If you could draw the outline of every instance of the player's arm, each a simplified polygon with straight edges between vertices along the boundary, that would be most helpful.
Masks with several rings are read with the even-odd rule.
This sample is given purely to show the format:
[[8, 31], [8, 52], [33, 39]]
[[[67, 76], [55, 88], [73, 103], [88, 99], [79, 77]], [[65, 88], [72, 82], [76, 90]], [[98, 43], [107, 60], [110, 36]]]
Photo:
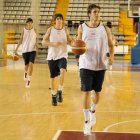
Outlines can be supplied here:
[[35, 46], [37, 50], [38, 48], [38, 38], [36, 29], [34, 29], [36, 34], [36, 41]]
[[116, 40], [114, 35], [112, 35], [113, 40], [113, 44], [114, 46], [118, 46], [118, 41]]
[[77, 37], [76, 39], [82, 39], [82, 26], [81, 24], [78, 28]]
[[51, 42], [50, 44], [49, 40], [51, 29], [51, 27], [50, 27], [45, 34], [42, 41], [42, 46], [47, 47], [51, 45]]
[[24, 30], [21, 34], [20, 39], [16, 48], [14, 52], [16, 55], [18, 50], [18, 49], [22, 43], [23, 40]]
[[110, 64], [112, 64], [114, 60], [114, 46], [112, 36], [112, 34], [109, 28], [106, 28], [107, 30], [108, 41], [109, 49], [110, 56], [109, 61]]
[[73, 39], [70, 35], [68, 28], [66, 28], [66, 32], [67, 36], [68, 44], [72, 44], [71, 43]]
[[62, 43], [60, 42], [50, 42], [49, 39], [51, 31], [51, 27], [52, 28], [51, 26], [47, 31], [43, 38], [42, 42], [42, 46], [47, 47], [51, 46], [56, 47], [62, 45]]

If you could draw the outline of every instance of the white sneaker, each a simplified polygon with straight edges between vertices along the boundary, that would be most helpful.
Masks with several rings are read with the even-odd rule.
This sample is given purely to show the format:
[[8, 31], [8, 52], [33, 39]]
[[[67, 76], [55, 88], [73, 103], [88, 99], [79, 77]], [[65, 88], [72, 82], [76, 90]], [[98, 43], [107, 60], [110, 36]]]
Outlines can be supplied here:
[[89, 117], [90, 115], [90, 126], [91, 128], [94, 124], [95, 126], [96, 120], [96, 116], [95, 111], [93, 114], [90, 110]]
[[91, 135], [91, 127], [90, 122], [86, 122], [88, 123], [84, 123], [84, 135]]
[[26, 86], [26, 88], [30, 88], [30, 81], [27, 81]]

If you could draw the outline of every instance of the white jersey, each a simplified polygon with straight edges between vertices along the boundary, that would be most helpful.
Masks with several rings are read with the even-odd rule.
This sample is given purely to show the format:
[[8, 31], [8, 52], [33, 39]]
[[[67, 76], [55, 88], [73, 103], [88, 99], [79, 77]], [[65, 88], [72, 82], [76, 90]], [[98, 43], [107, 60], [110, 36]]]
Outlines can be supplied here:
[[53, 47], [55, 46], [49, 46], [47, 60], [57, 60], [62, 58], [66, 58], [68, 57], [67, 46], [67, 36], [66, 31], [64, 26], [62, 29], [59, 29], [61, 30], [54, 28], [53, 25], [51, 29], [49, 41], [52, 42], [62, 42], [63, 44], [63, 46]]
[[24, 27], [24, 31], [22, 45], [22, 53], [30, 52], [35, 51], [36, 51], [36, 45], [35, 47], [36, 43], [36, 40], [37, 36], [35, 31], [34, 28], [33, 28], [29, 30], [25, 28]]
[[82, 26], [83, 33], [82, 34], [82, 40], [85, 41], [87, 49], [87, 50], [84, 54], [80, 56], [79, 61], [79, 68], [82, 69], [82, 68], [92, 70], [103, 70], [107, 69], [107, 64], [108, 60], [106, 54], [108, 51], [108, 39], [106, 31], [104, 26], [101, 22], [98, 27], [94, 28], [90, 27], [85, 23], [83, 23]]

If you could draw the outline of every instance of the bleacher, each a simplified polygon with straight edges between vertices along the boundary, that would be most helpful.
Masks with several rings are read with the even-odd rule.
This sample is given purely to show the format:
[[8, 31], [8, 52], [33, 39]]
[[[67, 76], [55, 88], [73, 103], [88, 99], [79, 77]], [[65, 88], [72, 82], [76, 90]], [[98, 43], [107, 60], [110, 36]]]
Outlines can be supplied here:
[[[89, 4], [94, 3], [102, 8], [101, 9], [101, 19], [105, 25], [107, 21], [111, 21], [113, 26], [113, 31], [115, 35], [115, 37], [118, 41], [119, 45], [127, 45], [128, 41], [127, 40], [127, 36], [129, 36], [129, 34], [124, 34], [124, 25], [120, 24], [120, 18], [122, 14], [120, 14], [120, 10], [122, 5], [125, 5], [127, 8], [127, 4], [128, 0], [78, 0], [69, 0], [68, 7], [66, 14], [66, 20], [65, 22], [68, 27], [72, 28], [71, 32], [69, 33], [74, 34], [77, 32], [77, 28], [80, 24], [89, 20], [87, 14], [87, 8]], [[2, 21], [6, 27], [9, 23], [12, 27], [14, 23], [15, 24], [18, 24], [20, 27], [20, 24], [25, 24], [26, 19], [34, 15], [38, 18], [35, 18], [40, 22], [37, 22], [39, 38], [39, 45], [41, 49], [41, 41], [43, 36], [46, 31], [47, 27], [52, 23], [53, 16], [57, 10], [57, 13], [61, 7], [57, 8], [59, 0], [42, 0], [38, 1], [38, 5], [36, 5], [38, 9], [37, 13], [35, 7], [34, 9], [35, 3], [33, 6], [33, 1], [31, 0], [4, 0], [3, 7]], [[16, 43], [19, 38], [19, 33], [22, 31], [16, 31], [16, 30], [15, 26], [13, 29], [15, 28], [15, 33]], [[16, 36], [18, 33], [18, 39]], [[132, 47], [133, 45], [133, 41], [132, 41]], [[44, 30], [44, 26], [46, 27]], [[36, 22], [35, 19], [34, 22]]]
[[47, 25], [51, 24], [52, 19], [54, 14], [57, 2], [57, 0], [46, 0], [48, 1], [44, 0], [41, 0], [40, 7], [40, 24], [47, 24]]
[[[93, 0], [69, 0], [69, 4], [67, 14], [66, 21], [67, 21], [71, 20], [73, 23], [80, 23], [80, 21], [86, 21], [88, 20], [87, 13], [87, 7], [90, 3], [94, 3], [93, 2], [101, 7], [101, 15], [103, 22], [110, 20], [114, 26], [118, 26], [119, 8], [120, 4], [127, 4], [127, 0]], [[31, 17], [31, 0], [4, 0], [3, 23], [24, 23], [27, 18], [30, 17]], [[57, 3], [57, 0], [41, 0], [40, 3], [40, 10], [39, 14], [40, 18], [40, 24], [50, 24], [52, 20], [53, 15], [54, 15]]]
[[107, 21], [111, 21], [114, 26], [118, 26], [119, 12], [120, 3], [121, 4], [127, 4], [127, 1], [125, 0], [118, 1], [116, 0], [93, 0], [95, 1], [91, 0], [70, 0], [69, 2], [69, 6], [67, 14], [67, 19], [65, 20], [70, 21], [70, 19], [73, 23], [73, 25], [76, 23], [80, 23], [80, 21], [86, 21], [88, 20], [87, 13], [87, 8], [90, 3], [94, 3], [100, 6], [101, 8], [101, 14], [102, 20], [105, 24]]
[[31, 17], [31, 10], [30, 12], [31, 6], [31, 0], [4, 0], [4, 6], [3, 10], [4, 8], [3, 15], [3, 23], [8, 24], [18, 23], [25, 24], [26, 19], [29, 17]]

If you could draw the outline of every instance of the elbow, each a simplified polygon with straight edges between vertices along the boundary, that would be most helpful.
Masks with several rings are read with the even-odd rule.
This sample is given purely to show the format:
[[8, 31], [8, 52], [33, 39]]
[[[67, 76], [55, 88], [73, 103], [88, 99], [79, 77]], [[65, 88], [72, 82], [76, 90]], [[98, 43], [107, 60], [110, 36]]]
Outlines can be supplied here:
[[110, 44], [109, 47], [110, 52], [113, 53], [114, 51], [114, 45], [112, 44]]

